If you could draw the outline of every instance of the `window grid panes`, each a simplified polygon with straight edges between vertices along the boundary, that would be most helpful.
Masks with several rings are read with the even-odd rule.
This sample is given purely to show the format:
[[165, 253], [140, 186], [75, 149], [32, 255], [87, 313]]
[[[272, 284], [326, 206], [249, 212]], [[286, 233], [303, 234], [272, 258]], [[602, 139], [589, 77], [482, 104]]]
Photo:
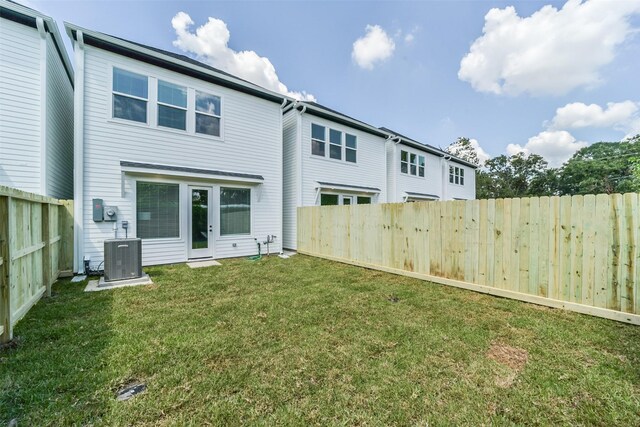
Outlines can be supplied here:
[[195, 132], [197, 133], [215, 136], [220, 136], [221, 122], [221, 98], [217, 96], [211, 95], [200, 91], [196, 91], [196, 110], [195, 114], [196, 122]]
[[416, 174], [417, 176], [417, 155], [412, 153], [410, 155], [410, 174], [415, 176]]
[[452, 183], [460, 185], [464, 185], [464, 169], [459, 167], [450, 166], [449, 171], [449, 182]]
[[425, 176], [425, 157], [423, 156], [418, 156], [418, 176], [423, 177]]
[[251, 233], [251, 194], [250, 189], [228, 188], [220, 188], [220, 236], [235, 235], [245, 235]]
[[408, 173], [408, 152], [404, 151], [401, 151], [401, 173]]
[[330, 128], [330, 158], [338, 160], [341, 160], [342, 156], [342, 132]]
[[323, 126], [312, 124], [312, 154], [325, 157], [326, 130], [327, 129]]
[[144, 239], [176, 238], [180, 238], [179, 199], [179, 184], [157, 183], [137, 181], [136, 186], [136, 223], [137, 237]]
[[148, 79], [146, 76], [120, 69], [114, 67], [112, 76], [113, 80], [112, 84], [113, 96], [113, 117], [147, 124]]
[[345, 160], [348, 162], [357, 163], [357, 157], [356, 153], [357, 147], [357, 140], [355, 135], [345, 134], [345, 140], [346, 144], [345, 149]]

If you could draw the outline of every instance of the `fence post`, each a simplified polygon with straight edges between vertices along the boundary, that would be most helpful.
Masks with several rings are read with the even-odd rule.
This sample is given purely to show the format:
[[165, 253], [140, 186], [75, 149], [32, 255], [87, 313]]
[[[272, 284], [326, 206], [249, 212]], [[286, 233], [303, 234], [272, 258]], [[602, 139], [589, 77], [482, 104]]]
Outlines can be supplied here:
[[42, 203], [42, 239], [44, 245], [42, 255], [42, 262], [43, 280], [46, 290], [47, 297], [51, 296], [52, 275], [51, 274], [51, 261], [50, 238], [50, 217], [49, 213], [52, 206], [48, 203]]
[[2, 331], [0, 335], [0, 343], [4, 343], [8, 342], [13, 338], [11, 320], [10, 282], [10, 276], [11, 258], [9, 236], [9, 226], [11, 219], [9, 215], [11, 197], [5, 196], [0, 196], [0, 327]]

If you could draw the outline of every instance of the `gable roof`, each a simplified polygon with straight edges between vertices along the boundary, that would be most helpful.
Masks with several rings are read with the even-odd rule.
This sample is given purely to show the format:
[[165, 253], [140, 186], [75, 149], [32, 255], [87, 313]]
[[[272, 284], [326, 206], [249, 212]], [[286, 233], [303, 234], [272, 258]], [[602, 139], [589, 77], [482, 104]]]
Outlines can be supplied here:
[[74, 71], [70, 60], [65, 49], [63, 40], [56, 23], [52, 18], [40, 12], [10, 0], [0, 0], [0, 18], [7, 19], [32, 28], [37, 29], [37, 20], [39, 17], [43, 21], [45, 30], [52, 35], [53, 43], [65, 69], [67, 75], [72, 86], [74, 83]]
[[79, 32], [81, 33], [84, 44], [108, 51], [176, 72], [221, 86], [277, 103], [293, 102], [293, 99], [287, 96], [267, 89], [231, 74], [210, 66], [190, 57], [114, 36], [80, 27], [76, 25], [65, 22], [65, 26], [67, 33], [71, 39], [77, 41]]

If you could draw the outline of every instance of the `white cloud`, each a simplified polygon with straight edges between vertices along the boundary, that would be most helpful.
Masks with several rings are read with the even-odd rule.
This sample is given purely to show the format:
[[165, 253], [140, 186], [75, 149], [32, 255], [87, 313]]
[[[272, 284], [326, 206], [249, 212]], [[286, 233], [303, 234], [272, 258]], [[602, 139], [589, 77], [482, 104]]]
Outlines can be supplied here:
[[544, 131], [530, 138], [524, 146], [517, 144], [509, 144], [506, 149], [508, 155], [514, 155], [520, 152], [527, 154], [538, 154], [545, 158], [551, 167], [559, 167], [574, 154], [578, 150], [587, 146], [587, 142], [578, 141], [568, 131]]
[[607, 103], [606, 108], [596, 104], [586, 104], [578, 102], [568, 104], [563, 107], [558, 108], [554, 117], [548, 125], [549, 129], [570, 129], [591, 127], [604, 128], [612, 128], [626, 133], [626, 136], [634, 135], [640, 132], [640, 103], [628, 100], [623, 102], [613, 103], [614, 102]]
[[461, 80], [469, 82], [476, 91], [498, 94], [561, 95], [577, 87], [592, 86], [600, 82], [599, 69], [613, 60], [615, 56], [615, 49], [634, 31], [629, 22], [630, 16], [640, 12], [640, 0], [610, 2], [598, 0], [568, 0], [560, 10], [547, 4], [528, 18], [519, 17], [513, 5], [503, 9], [493, 8], [485, 16], [485, 23], [482, 36], [475, 40], [461, 62], [458, 76]]
[[376, 65], [388, 59], [392, 56], [395, 49], [395, 44], [391, 37], [378, 25], [367, 25], [365, 30], [366, 34], [362, 37], [358, 38], [353, 44], [352, 57], [355, 62], [362, 68], [371, 70]]
[[479, 161], [480, 159], [481, 164], [483, 164], [492, 157], [480, 146], [479, 142], [475, 139], [470, 139], [471, 145], [476, 151]]
[[259, 56], [255, 51], [235, 51], [228, 47], [230, 33], [225, 22], [219, 19], [210, 17], [206, 23], [196, 29], [195, 33], [191, 32], [190, 28], [194, 23], [190, 16], [183, 12], [179, 12], [172, 20], [172, 25], [178, 38], [172, 44], [186, 52], [193, 53], [201, 60], [215, 67], [268, 89], [299, 99], [315, 101], [315, 97], [305, 92], [292, 92], [279, 79], [274, 66], [268, 58]]
[[404, 38], [405, 43], [409, 44], [410, 43], [414, 41], [415, 37], [416, 36], [412, 33], [408, 33], [410, 34], [406, 34]]

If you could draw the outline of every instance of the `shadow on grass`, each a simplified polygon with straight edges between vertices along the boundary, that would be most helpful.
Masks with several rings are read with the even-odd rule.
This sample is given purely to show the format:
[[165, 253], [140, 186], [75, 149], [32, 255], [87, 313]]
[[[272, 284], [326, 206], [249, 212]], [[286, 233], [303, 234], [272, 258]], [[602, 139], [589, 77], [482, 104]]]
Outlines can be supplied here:
[[88, 420], [100, 419], [107, 411], [106, 399], [113, 399], [113, 391], [109, 389], [109, 379], [104, 373], [103, 368], [112, 336], [112, 324], [111, 309], [113, 296], [111, 292], [83, 293], [86, 282], [72, 283], [67, 280], [60, 280], [53, 285], [53, 294], [51, 298], [42, 298], [14, 328], [15, 345], [0, 351], [0, 425], [5, 425], [15, 418], [19, 425], [39, 425], [43, 414], [60, 414], [56, 421], [62, 424], [87, 424]]

